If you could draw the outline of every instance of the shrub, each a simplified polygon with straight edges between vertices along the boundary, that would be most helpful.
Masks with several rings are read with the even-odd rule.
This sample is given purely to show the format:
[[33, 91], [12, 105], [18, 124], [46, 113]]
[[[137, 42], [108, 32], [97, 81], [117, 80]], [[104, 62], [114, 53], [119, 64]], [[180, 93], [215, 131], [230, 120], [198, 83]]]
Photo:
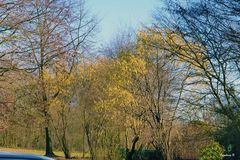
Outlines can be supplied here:
[[211, 142], [210, 144], [202, 148], [201, 148], [200, 152], [200, 156], [201, 156], [200, 160], [222, 160], [222, 158], [224, 151], [223, 147], [218, 143], [216, 142]]

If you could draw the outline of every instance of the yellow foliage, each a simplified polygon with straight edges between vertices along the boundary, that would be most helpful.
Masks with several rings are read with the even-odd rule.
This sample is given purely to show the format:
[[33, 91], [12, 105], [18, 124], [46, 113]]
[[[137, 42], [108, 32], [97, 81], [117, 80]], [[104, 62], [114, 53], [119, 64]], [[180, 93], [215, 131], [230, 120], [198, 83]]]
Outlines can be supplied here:
[[[134, 105], [136, 100], [134, 96], [135, 96], [131, 91], [134, 85], [134, 78], [142, 76], [146, 73], [146, 64], [145, 60], [138, 56], [131, 53], [122, 53], [118, 58], [114, 59], [102, 58], [98, 59], [96, 63], [87, 63], [83, 64], [79, 67], [80, 73], [79, 78], [83, 85], [91, 87], [87, 90], [95, 95], [91, 96], [93, 103], [93, 112], [98, 113], [101, 119], [111, 120], [116, 125], [120, 125], [124, 126], [127, 122], [126, 121], [126, 112], [131, 113], [132, 108]], [[134, 121], [129, 121], [132, 123]]]
[[181, 63], [187, 62], [188, 63], [195, 69], [200, 68], [207, 68], [208, 64], [206, 54], [205, 56], [204, 51], [207, 49], [202, 45], [198, 43], [191, 42], [189, 42], [182, 37], [182, 36], [175, 32], [168, 29], [163, 29], [159, 31], [155, 29], [151, 28], [146, 30], [138, 32], [138, 40], [137, 47], [139, 54], [146, 55], [148, 56], [153, 54], [157, 54], [160, 50], [165, 51], [169, 56], [172, 55], [176, 56], [178, 61]]
[[[48, 101], [47, 102], [51, 113], [56, 113], [64, 108], [68, 107], [68, 102], [71, 97], [72, 93], [71, 95], [73, 84], [75, 83], [76, 79], [73, 74], [69, 74], [62, 66], [56, 63], [54, 66], [55, 67], [48, 70], [46, 68], [43, 73], [43, 77], [45, 86], [46, 92], [48, 99]], [[56, 114], [51, 114], [54, 115], [58, 115]]]

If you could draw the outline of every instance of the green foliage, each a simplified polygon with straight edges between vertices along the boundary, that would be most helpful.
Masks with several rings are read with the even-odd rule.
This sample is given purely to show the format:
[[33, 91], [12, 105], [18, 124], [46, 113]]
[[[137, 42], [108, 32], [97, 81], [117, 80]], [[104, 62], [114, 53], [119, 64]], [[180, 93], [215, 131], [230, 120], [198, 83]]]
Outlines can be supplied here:
[[216, 142], [212, 142], [212, 143], [204, 147], [200, 150], [201, 157], [200, 160], [221, 160], [222, 158], [222, 154], [223, 156], [224, 151], [223, 147], [218, 143]]

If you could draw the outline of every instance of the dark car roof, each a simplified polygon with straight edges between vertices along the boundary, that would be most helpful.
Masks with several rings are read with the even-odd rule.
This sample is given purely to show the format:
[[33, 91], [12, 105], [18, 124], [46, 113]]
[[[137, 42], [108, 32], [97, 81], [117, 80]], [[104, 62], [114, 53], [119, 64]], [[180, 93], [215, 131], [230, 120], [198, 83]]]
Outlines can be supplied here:
[[4, 159], [8, 160], [12, 159], [16, 160], [18, 159], [27, 160], [52, 160], [54, 159], [43, 156], [30, 154], [28, 154], [14, 153], [6, 152], [0, 152], [0, 159]]

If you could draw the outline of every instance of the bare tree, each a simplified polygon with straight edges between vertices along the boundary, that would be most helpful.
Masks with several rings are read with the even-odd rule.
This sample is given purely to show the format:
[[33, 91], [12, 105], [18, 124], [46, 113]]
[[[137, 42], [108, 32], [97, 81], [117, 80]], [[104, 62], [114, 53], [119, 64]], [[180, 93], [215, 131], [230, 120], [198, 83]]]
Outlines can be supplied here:
[[[0, 91], [1, 96], [2, 94], [0, 101], [1, 117], [4, 117], [5, 126], [7, 125], [6, 123], [9, 118], [8, 116], [11, 110], [9, 106], [13, 106], [13, 96], [9, 88], [13, 82], [13, 76], [18, 77], [16, 73], [8, 73], [11, 71], [16, 71], [17, 67], [12, 58], [12, 54], [14, 50], [15, 49], [11, 48], [10, 44], [19, 34], [19, 27], [24, 24], [29, 22], [35, 19], [39, 16], [44, 14], [46, 12], [37, 13], [33, 11], [31, 12], [27, 12], [29, 11], [28, 6], [29, 2], [25, 0], [16, 0], [12, 1], [8, 0], [1, 0], [0, 3], [0, 49], [0, 82], [1, 80], [0, 86], [1, 90]], [[1, 119], [1, 125], [3, 122]], [[0, 125], [2, 127], [4, 126]], [[28, 13], [30, 14], [25, 14]]]
[[[168, 22], [162, 18], [160, 12], [156, 12], [155, 17], [157, 21], [156, 28], [168, 27], [181, 36], [186, 43], [198, 46], [198, 49], [190, 50], [191, 46], [186, 47], [184, 52], [183, 46], [176, 44], [179, 50], [175, 50], [171, 53], [187, 63], [193, 65], [198, 69], [190, 75], [196, 80], [191, 85], [201, 84], [209, 87], [207, 89], [197, 88], [189, 90], [191, 93], [200, 97], [198, 100], [189, 98], [188, 101], [197, 105], [209, 107], [209, 106], [217, 113], [228, 119], [238, 131], [238, 135], [240, 134], [239, 125], [239, 116], [240, 98], [239, 82], [240, 78], [239, 67], [239, 12], [240, 6], [238, 0], [233, 0], [229, 1], [225, 0], [217, 0], [185, 1], [188, 3], [179, 3], [173, 0], [167, 1], [167, 6], [168, 20], [170, 16], [173, 21]], [[157, 25], [160, 23], [164, 25]]]
[[[159, 157], [162, 157], [164, 159], [169, 160], [174, 158], [175, 151], [175, 142], [178, 138], [177, 127], [177, 122], [180, 118], [180, 112], [182, 108], [181, 102], [183, 97], [183, 92], [186, 84], [185, 84], [188, 77], [188, 69], [184, 68], [180, 69], [176, 67], [175, 61], [168, 59], [167, 53], [156, 46], [153, 50], [154, 54], [149, 57], [145, 57], [148, 64], [148, 72], [142, 80], [136, 82], [138, 90], [137, 95], [140, 95], [139, 100], [141, 111], [139, 114], [141, 118], [147, 125], [150, 133], [150, 137], [148, 137], [150, 144], [158, 151]], [[150, 46], [154, 45], [154, 43], [149, 43]]]
[[[39, 16], [35, 19], [30, 20], [26, 23], [22, 24], [18, 27], [19, 31], [18, 35], [10, 44], [12, 51], [12, 57], [18, 69], [21, 69], [31, 73], [37, 77], [37, 82], [40, 88], [41, 104], [40, 115], [45, 116], [45, 122], [46, 154], [48, 156], [54, 156], [52, 146], [52, 142], [50, 134], [50, 120], [51, 116], [49, 110], [49, 105], [48, 101], [53, 97], [58, 95], [58, 91], [53, 95], [48, 95], [46, 89], [47, 82], [45, 76], [46, 71], [54, 72], [53, 65], [58, 62], [63, 63], [70, 74], [74, 66], [79, 60], [79, 58], [92, 42], [92, 37], [96, 31], [97, 21], [94, 16], [89, 15], [84, 6], [84, 1], [63, 1], [65, 0], [58, 1], [52, 0], [46, 1], [42, 0], [34, 1], [28, 2], [28, 9], [26, 14], [31, 14], [31, 12], [35, 12]], [[44, 12], [46, 14], [40, 14]]]

